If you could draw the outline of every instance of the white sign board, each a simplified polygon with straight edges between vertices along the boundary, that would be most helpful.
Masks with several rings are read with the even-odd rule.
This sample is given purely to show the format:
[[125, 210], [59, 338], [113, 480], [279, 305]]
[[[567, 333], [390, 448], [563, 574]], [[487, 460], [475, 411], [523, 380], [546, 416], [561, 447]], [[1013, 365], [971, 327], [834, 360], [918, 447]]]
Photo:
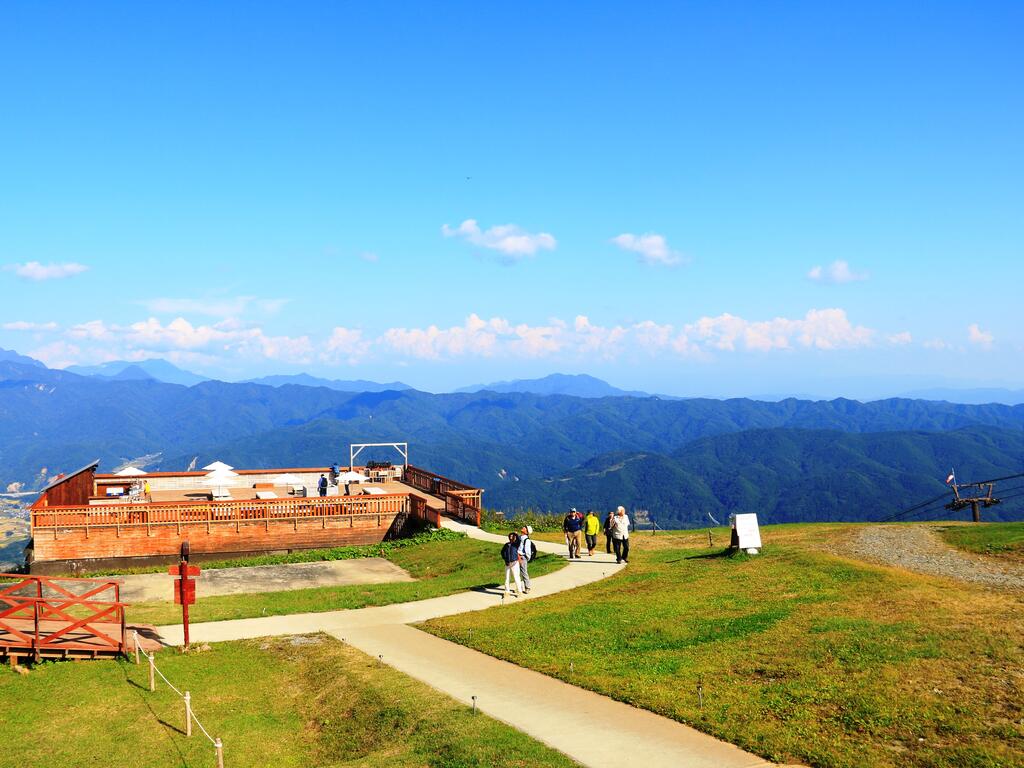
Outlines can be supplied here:
[[738, 514], [734, 516], [734, 525], [737, 535], [740, 549], [760, 549], [762, 546], [759, 531], [758, 523], [756, 514], [750, 513], [748, 514]]

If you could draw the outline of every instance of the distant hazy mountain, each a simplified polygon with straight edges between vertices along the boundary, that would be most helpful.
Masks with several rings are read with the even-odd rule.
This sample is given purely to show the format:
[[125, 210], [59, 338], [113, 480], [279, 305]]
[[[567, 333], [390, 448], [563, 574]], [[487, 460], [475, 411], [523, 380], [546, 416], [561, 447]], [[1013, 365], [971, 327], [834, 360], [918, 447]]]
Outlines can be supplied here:
[[321, 387], [344, 392], [368, 392], [401, 391], [414, 389], [408, 385], [400, 382], [381, 383], [365, 380], [338, 380], [315, 377], [304, 373], [291, 375], [275, 375], [246, 380], [245, 383], [276, 387], [288, 385], [295, 385], [311, 387]]
[[30, 357], [22, 355], [13, 350], [8, 350], [0, 348], [0, 362], [11, 362], [26, 365], [45, 367], [43, 363]]
[[162, 359], [152, 359], [137, 362], [115, 361], [93, 366], [71, 365], [66, 370], [79, 375], [113, 381], [145, 380], [150, 379], [165, 383], [192, 386], [210, 379], [182, 369]]
[[585, 398], [617, 397], [652, 397], [653, 395], [640, 391], [628, 391], [617, 388], [600, 379], [585, 374], [569, 375], [556, 373], [537, 379], [531, 379], [495, 382], [490, 384], [470, 386], [455, 390], [460, 393], [471, 393], [485, 391], [504, 393], [528, 393], [544, 395], [566, 395]]
[[909, 392], [900, 397], [967, 404], [979, 404], [996, 403], [1010, 405], [1024, 404], [1024, 390], [1012, 390], [1004, 388], [981, 388], [959, 389], [946, 387], [922, 389]]
[[23, 358], [31, 361], [27, 363], [19, 362], [12, 360], [0, 360], [0, 381], [8, 385], [12, 383], [21, 382], [35, 384], [41, 384], [71, 381], [84, 381], [83, 377], [65, 371], [49, 369], [40, 363], [29, 358]]

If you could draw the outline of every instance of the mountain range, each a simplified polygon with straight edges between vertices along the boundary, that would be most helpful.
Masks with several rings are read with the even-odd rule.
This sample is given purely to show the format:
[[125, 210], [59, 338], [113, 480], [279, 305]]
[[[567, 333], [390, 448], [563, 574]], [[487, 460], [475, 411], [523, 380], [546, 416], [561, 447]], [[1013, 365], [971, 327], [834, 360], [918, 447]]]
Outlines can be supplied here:
[[[493, 508], [560, 510], [570, 505], [604, 509], [617, 504], [644, 508], [663, 525], [692, 525], [736, 511], [758, 511], [769, 521], [874, 519], [944, 490], [943, 479], [952, 465], [963, 480], [1012, 475], [1024, 469], [1024, 405], [970, 405], [906, 399], [855, 401], [665, 399], [622, 395], [596, 397], [492, 391], [434, 394], [405, 389], [355, 392], [291, 383], [276, 386], [208, 380], [189, 386], [105, 374], [84, 376], [10, 358], [0, 361], [0, 486], [16, 482], [33, 489], [59, 471], [69, 471], [98, 457], [107, 470], [131, 460], [149, 470], [182, 470], [197, 456], [201, 465], [217, 459], [243, 467], [307, 466], [346, 461], [349, 442], [409, 441], [412, 462], [486, 489], [485, 503]], [[1012, 504], [990, 511], [993, 518], [1017, 514]]]
[[[567, 395], [586, 398], [615, 397], [654, 397], [647, 392], [623, 390], [613, 386], [602, 380], [586, 374], [578, 374], [572, 375], [555, 373], [541, 378], [493, 382], [489, 384], [464, 387], [454, 391], [458, 393], [471, 393], [485, 391], [504, 393], [531, 393], [545, 395]], [[658, 396], [670, 399], [679, 399], [666, 396]]]

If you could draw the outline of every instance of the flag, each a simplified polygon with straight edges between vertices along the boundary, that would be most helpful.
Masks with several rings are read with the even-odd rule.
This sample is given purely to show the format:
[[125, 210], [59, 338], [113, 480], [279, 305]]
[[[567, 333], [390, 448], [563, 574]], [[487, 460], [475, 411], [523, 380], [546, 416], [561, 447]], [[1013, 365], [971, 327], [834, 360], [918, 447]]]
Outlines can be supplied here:
[[945, 482], [948, 485], [954, 482], [955, 480], [955, 475], [952, 471], [946, 479]]

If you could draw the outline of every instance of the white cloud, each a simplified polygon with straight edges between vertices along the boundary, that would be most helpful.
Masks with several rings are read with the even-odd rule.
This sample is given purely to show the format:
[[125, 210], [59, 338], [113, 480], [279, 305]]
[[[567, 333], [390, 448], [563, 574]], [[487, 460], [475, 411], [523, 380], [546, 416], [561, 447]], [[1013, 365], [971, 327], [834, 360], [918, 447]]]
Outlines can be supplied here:
[[913, 339], [912, 334], [908, 331], [904, 331], [887, 335], [886, 339], [891, 344], [897, 346], [904, 346], [912, 343]]
[[856, 272], [852, 270], [847, 262], [843, 260], [837, 260], [825, 267], [815, 266], [809, 271], [807, 277], [813, 281], [821, 283], [841, 284], [866, 280], [870, 276], [865, 272]]
[[669, 248], [666, 238], [662, 235], [651, 233], [639, 235], [624, 233], [615, 237], [610, 241], [622, 249], [636, 253], [640, 261], [649, 265], [675, 266], [684, 262], [681, 254]]
[[17, 275], [26, 279], [37, 281], [66, 278], [86, 271], [88, 267], [78, 263], [71, 262], [58, 264], [54, 263], [45, 265], [35, 261], [22, 264], [12, 264], [4, 267], [7, 271], [12, 271]]
[[24, 321], [5, 322], [0, 326], [3, 330], [16, 331], [40, 332], [47, 331], [55, 331], [58, 327], [57, 323], [53, 322], [40, 323]]
[[371, 346], [370, 342], [364, 339], [362, 330], [342, 327], [335, 327], [320, 354], [320, 360], [330, 364], [336, 364], [343, 362], [353, 365], [357, 364], [367, 353]]
[[123, 326], [94, 320], [77, 324], [65, 330], [62, 340], [35, 353], [47, 363], [88, 363], [161, 357], [207, 367], [227, 367], [248, 361], [271, 360], [295, 364], [356, 365], [368, 360], [401, 363], [411, 360], [440, 361], [471, 358], [536, 359], [558, 356], [560, 360], [599, 361], [670, 355], [706, 360], [721, 354], [792, 352], [803, 350], [831, 351], [872, 346], [877, 338], [892, 344], [910, 343], [909, 332], [887, 335], [851, 322], [844, 310], [837, 308], [812, 309], [800, 317], [753, 320], [726, 313], [679, 324], [659, 323], [649, 319], [628, 324], [600, 325], [585, 315], [576, 315], [570, 323], [556, 317], [539, 324], [515, 323], [501, 316], [486, 318], [471, 313], [462, 323], [449, 326], [391, 327], [369, 337], [362, 329], [337, 326], [318, 341], [307, 336], [272, 335], [260, 327], [233, 318], [210, 324], [194, 324], [181, 317], [165, 322], [153, 317]]
[[968, 339], [970, 343], [986, 349], [991, 348], [994, 340], [992, 333], [982, 330], [977, 323], [972, 323], [968, 328]]
[[185, 315], [192, 314], [213, 317], [232, 317], [240, 315], [251, 309], [269, 315], [277, 314], [289, 301], [289, 299], [261, 299], [251, 296], [236, 296], [238, 297], [200, 298], [153, 298], [139, 302], [152, 313], [166, 315]]
[[442, 226], [442, 233], [446, 238], [457, 237], [479, 247], [500, 252], [508, 261], [517, 261], [529, 256], [533, 256], [538, 250], [554, 250], [557, 242], [553, 235], [546, 233], [530, 233], [513, 224], [497, 225], [482, 231], [475, 219], [466, 219], [455, 229], [446, 224]]
[[937, 338], [934, 338], [923, 342], [923, 346], [927, 349], [940, 351], [952, 348], [948, 343], [941, 339]]

